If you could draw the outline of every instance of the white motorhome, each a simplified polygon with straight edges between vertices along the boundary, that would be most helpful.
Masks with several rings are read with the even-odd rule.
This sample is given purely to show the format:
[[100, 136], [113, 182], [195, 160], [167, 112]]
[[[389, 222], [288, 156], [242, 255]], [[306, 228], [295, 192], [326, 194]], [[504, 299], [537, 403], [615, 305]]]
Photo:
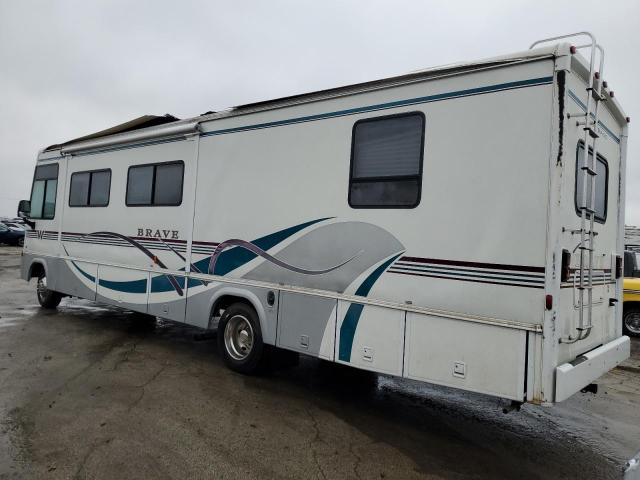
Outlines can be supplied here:
[[183, 120], [167, 117], [145, 117], [108, 130], [44, 149], [37, 157], [28, 217], [34, 228], [28, 232], [23, 258], [23, 279], [38, 278], [38, 298], [44, 307], [55, 308], [63, 295], [79, 297], [209, 329], [217, 329], [221, 354], [229, 367], [247, 374], [261, 368], [268, 351], [276, 347], [376, 372], [493, 395], [519, 402], [545, 404], [565, 400], [629, 356], [629, 339], [621, 334], [621, 300], [627, 118], [602, 76], [603, 51], [589, 34], [577, 34], [575, 47], [557, 38], [515, 54], [427, 70], [371, 82], [242, 106]]

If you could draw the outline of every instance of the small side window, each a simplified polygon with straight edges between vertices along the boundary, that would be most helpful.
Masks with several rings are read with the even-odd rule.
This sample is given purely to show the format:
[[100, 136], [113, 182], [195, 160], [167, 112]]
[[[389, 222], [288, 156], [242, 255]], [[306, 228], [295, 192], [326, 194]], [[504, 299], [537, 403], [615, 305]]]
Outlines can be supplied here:
[[[595, 167], [596, 170], [595, 183], [594, 209], [595, 213], [594, 220], [600, 223], [605, 223], [607, 214], [608, 180], [608, 163], [604, 157], [598, 154], [596, 158]], [[584, 141], [578, 143], [576, 154], [576, 175], [575, 206], [577, 214], [581, 216], [581, 208], [583, 204], [583, 183], [585, 176], [587, 179], [586, 191], [587, 193], [587, 200], [586, 205], [589, 206], [592, 189], [589, 175], [584, 175], [582, 168], [584, 152]], [[588, 164], [591, 164], [593, 156], [592, 149], [589, 147], [589, 155]], [[587, 212], [586, 218], [589, 219], [591, 214]]]
[[414, 208], [419, 204], [421, 192], [425, 121], [423, 113], [410, 113], [363, 120], [356, 122], [353, 129], [351, 167], [349, 189], [349, 205], [354, 208]]
[[182, 203], [184, 163], [180, 161], [156, 164], [135, 166], [130, 167], [128, 172], [126, 202], [126, 206], [177, 206]]
[[56, 197], [57, 192], [58, 164], [54, 164], [44, 165], [36, 167], [31, 195], [31, 205], [30, 218], [35, 219], [53, 219], [55, 215]]
[[82, 172], [76, 172], [71, 175], [71, 181], [69, 197], [69, 205], [72, 207], [103, 207], [109, 205], [111, 174], [111, 170], [101, 170]]

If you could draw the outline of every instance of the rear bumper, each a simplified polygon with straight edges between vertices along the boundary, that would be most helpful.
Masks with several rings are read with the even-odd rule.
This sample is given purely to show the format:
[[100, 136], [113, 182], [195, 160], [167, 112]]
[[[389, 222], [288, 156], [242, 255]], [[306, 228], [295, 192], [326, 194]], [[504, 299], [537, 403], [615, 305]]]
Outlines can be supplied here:
[[565, 400], [619, 364], [630, 356], [630, 341], [628, 336], [622, 336], [614, 340], [578, 357], [573, 362], [560, 365], [556, 369], [555, 403]]

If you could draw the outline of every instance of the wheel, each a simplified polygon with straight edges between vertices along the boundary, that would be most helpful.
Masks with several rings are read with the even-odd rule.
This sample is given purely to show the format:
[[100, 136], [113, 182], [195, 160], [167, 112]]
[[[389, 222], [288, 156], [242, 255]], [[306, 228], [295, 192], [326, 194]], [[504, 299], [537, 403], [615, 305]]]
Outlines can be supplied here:
[[239, 373], [250, 374], [260, 373], [264, 369], [266, 362], [265, 348], [262, 340], [262, 336], [258, 317], [253, 308], [243, 303], [236, 303], [227, 308], [219, 322], [218, 327], [217, 343], [225, 364], [231, 369]]
[[630, 307], [632, 308], [625, 309], [623, 313], [623, 329], [625, 334], [632, 336], [640, 336], [640, 308], [636, 307]]
[[43, 275], [38, 278], [37, 287], [37, 294], [38, 300], [41, 306], [46, 309], [55, 309], [59, 304], [62, 298], [62, 294], [48, 289], [47, 286], [46, 276]]
[[17, 242], [17, 246], [22, 247], [24, 246], [24, 237], [20, 237], [22, 238], [19, 238]]

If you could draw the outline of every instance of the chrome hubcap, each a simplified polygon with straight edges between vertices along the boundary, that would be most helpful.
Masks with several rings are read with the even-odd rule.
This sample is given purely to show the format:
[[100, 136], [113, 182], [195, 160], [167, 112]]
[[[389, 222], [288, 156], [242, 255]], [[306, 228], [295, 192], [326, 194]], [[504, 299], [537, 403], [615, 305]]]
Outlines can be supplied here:
[[625, 315], [624, 319], [626, 328], [633, 334], [640, 335], [640, 312], [632, 312]]
[[235, 315], [229, 319], [225, 327], [224, 336], [225, 346], [228, 353], [234, 360], [243, 360], [248, 357], [252, 350], [254, 338], [254, 332], [251, 324], [246, 317], [239, 315]]

